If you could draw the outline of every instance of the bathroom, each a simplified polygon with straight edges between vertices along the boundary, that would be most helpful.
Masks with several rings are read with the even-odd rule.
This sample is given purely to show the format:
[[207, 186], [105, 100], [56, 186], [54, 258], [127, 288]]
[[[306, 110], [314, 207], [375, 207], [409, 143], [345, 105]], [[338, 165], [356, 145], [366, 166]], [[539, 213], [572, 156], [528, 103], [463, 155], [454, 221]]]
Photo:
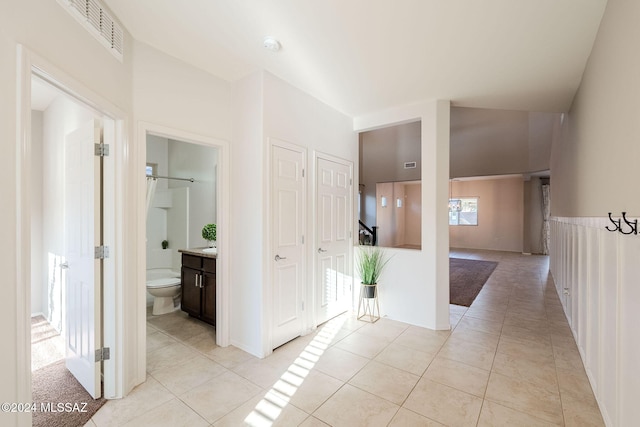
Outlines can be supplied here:
[[216, 223], [216, 205], [218, 150], [207, 146], [170, 139], [165, 137], [148, 134], [146, 142], [146, 174], [158, 177], [155, 181], [147, 177], [147, 212], [146, 235], [147, 294], [147, 306], [152, 308], [153, 315], [159, 315], [171, 312], [179, 306], [180, 292], [181, 249], [205, 247], [208, 243], [202, 236], [202, 228], [207, 224]]

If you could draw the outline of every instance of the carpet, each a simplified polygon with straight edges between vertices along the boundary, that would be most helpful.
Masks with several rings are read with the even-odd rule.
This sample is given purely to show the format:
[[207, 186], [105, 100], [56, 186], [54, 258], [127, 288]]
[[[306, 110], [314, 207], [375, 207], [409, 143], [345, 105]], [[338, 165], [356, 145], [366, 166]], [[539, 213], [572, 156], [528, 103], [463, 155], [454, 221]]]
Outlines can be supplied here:
[[49, 323], [43, 316], [36, 316], [31, 318], [31, 368], [32, 372], [38, 369], [65, 358], [65, 350], [64, 341], [59, 332], [53, 327]]
[[37, 410], [32, 411], [32, 426], [53, 427], [67, 427], [84, 426], [98, 410], [106, 403], [106, 399], [102, 398], [94, 400], [90, 395], [67, 369], [63, 359], [52, 364], [36, 370], [32, 374], [32, 398]]
[[472, 304], [478, 294], [498, 264], [497, 262], [454, 258], [450, 258], [450, 303], [468, 307]]

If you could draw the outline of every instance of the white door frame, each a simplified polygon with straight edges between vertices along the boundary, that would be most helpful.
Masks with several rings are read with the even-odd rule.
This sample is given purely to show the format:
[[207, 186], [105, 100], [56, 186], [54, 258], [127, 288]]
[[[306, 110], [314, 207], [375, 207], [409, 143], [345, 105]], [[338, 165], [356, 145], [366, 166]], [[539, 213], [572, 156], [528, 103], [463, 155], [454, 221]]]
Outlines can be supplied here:
[[[138, 336], [145, 339], [138, 339], [138, 364], [139, 382], [145, 381], [146, 372], [146, 244], [146, 207], [145, 202], [146, 186], [145, 169], [147, 156], [146, 151], [146, 138], [148, 134], [210, 147], [218, 149], [218, 178], [216, 195], [217, 199], [216, 222], [219, 230], [229, 230], [230, 206], [230, 146], [227, 141], [188, 132], [148, 122], [140, 121], [138, 125], [137, 138], [138, 143], [136, 167], [137, 199], [137, 255], [138, 260], [136, 276], [138, 285], [137, 289], [136, 326], [138, 330]], [[230, 289], [229, 285], [230, 267], [228, 254], [230, 246], [229, 233], [218, 233], [217, 245], [220, 249], [217, 257], [216, 290], [216, 344], [223, 347], [229, 345], [229, 325]]]
[[[17, 45], [17, 133], [16, 214], [17, 221], [16, 236], [16, 304], [18, 393], [19, 401], [28, 402], [32, 401], [31, 378], [31, 345], [30, 341], [31, 289], [30, 267], [31, 263], [30, 223], [31, 213], [30, 197], [32, 186], [30, 181], [31, 169], [31, 81], [33, 74], [48, 82], [96, 113], [103, 116], [106, 122], [105, 143], [111, 143], [112, 166], [105, 169], [105, 200], [111, 203], [110, 208], [105, 210], [105, 241], [120, 249], [124, 240], [124, 173], [116, 174], [115, 170], [126, 171], [128, 146], [125, 123], [126, 113], [116, 106], [93, 92], [44, 59], [23, 46]], [[123, 339], [123, 314], [122, 310], [123, 278], [123, 250], [114, 250], [111, 255], [110, 262], [105, 262], [105, 284], [103, 302], [109, 308], [108, 313], [103, 313], [104, 345], [111, 347], [111, 361], [105, 361], [105, 398], [122, 398], [124, 379], [122, 343]], [[19, 423], [23, 425], [30, 425], [31, 417], [21, 417]]]

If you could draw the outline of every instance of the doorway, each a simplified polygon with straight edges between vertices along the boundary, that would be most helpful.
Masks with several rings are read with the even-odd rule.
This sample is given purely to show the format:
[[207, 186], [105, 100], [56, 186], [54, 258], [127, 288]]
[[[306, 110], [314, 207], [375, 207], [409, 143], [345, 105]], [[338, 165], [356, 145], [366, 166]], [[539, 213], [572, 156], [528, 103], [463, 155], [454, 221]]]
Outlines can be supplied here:
[[[146, 226], [146, 266], [147, 278], [151, 275], [155, 277], [179, 277], [181, 266], [181, 250], [206, 246], [207, 242], [202, 236], [202, 228], [208, 224], [217, 224], [218, 162], [218, 148], [183, 141], [147, 133], [146, 144], [147, 209]], [[147, 307], [153, 302], [152, 296], [147, 293]], [[180, 302], [177, 295], [175, 307]]]
[[[66, 100], [75, 104], [103, 121], [104, 139], [111, 149], [110, 161], [105, 163], [102, 199], [107, 209], [103, 210], [104, 240], [113, 249], [115, 241], [122, 242], [122, 210], [116, 210], [116, 206], [123, 206], [123, 183], [116, 179], [115, 168], [122, 168], [127, 143], [124, 139], [123, 112], [62, 72], [48, 62], [20, 46], [20, 67], [18, 71], [18, 103], [17, 128], [20, 136], [16, 141], [18, 151], [16, 189], [18, 195], [15, 207], [18, 220], [16, 253], [17, 263], [17, 297], [16, 318], [18, 343], [16, 347], [18, 384], [17, 393], [20, 401], [32, 401], [31, 344], [31, 330], [32, 298], [40, 298], [40, 313], [53, 297], [58, 301], [63, 301], [61, 292], [44, 292], [42, 284], [49, 265], [49, 258], [42, 245], [42, 234], [45, 222], [55, 216], [60, 222], [60, 212], [42, 211], [42, 197], [51, 195], [43, 193], [41, 182], [33, 177], [42, 177], [44, 160], [62, 165], [60, 153], [44, 158], [42, 140], [39, 146], [34, 147], [32, 122], [37, 121], [32, 105], [37, 106], [36, 90], [31, 86], [34, 79], [46, 84]], [[122, 263], [124, 256], [122, 251], [112, 251], [110, 257], [103, 262], [104, 286], [100, 295], [108, 310], [102, 310], [102, 328], [99, 333], [103, 338], [103, 344], [113, 350], [111, 359], [95, 363], [102, 366], [103, 396], [111, 399], [122, 397], [122, 376], [120, 346], [122, 336], [116, 325], [122, 323], [122, 313], [116, 309], [121, 306], [122, 292]], [[57, 334], [64, 326], [65, 306], [53, 316], [59, 329], [51, 328]], [[63, 131], [69, 123], [64, 119], [51, 121], [52, 128]], [[52, 256], [52, 264], [62, 265], [61, 261]], [[63, 175], [57, 173], [56, 178], [61, 182]], [[36, 196], [40, 197], [39, 204], [33, 202]], [[34, 252], [38, 261], [32, 262]]]
[[304, 279], [306, 270], [304, 237], [306, 210], [306, 181], [304, 172], [306, 161], [306, 149], [279, 141], [271, 144], [271, 194], [272, 240], [271, 256], [273, 261], [272, 274], [272, 301], [273, 319], [271, 327], [271, 347], [275, 348], [297, 337], [302, 333], [304, 325], [303, 315], [304, 309]]
[[102, 119], [97, 112], [37, 76], [32, 76], [31, 149], [31, 209], [30, 213], [31, 241], [31, 317], [38, 330], [32, 340], [32, 371], [64, 359], [66, 367], [94, 399], [101, 397], [102, 364], [95, 360], [96, 349], [102, 349], [102, 335], [102, 261], [95, 258], [94, 247], [102, 245], [102, 158], [94, 154], [96, 143], [100, 144], [103, 136]]
[[[148, 307], [153, 300], [146, 287], [148, 268], [161, 267], [160, 263], [165, 263], [168, 271], [179, 272], [181, 267], [181, 249], [206, 246], [207, 242], [202, 238], [202, 229], [206, 224], [213, 223], [217, 225], [216, 286], [216, 310], [215, 331], [212, 346], [229, 346], [229, 291], [228, 287], [229, 267], [227, 252], [229, 245], [228, 221], [229, 213], [229, 148], [227, 142], [141, 121], [138, 130], [139, 148], [136, 165], [136, 177], [142, 178], [138, 181], [138, 203], [137, 228], [138, 238], [137, 255], [139, 260], [147, 260], [137, 265], [137, 287], [136, 325], [137, 335], [144, 338], [137, 341], [139, 382], [145, 381], [144, 373], [148, 370], [147, 347], [158, 344], [147, 335], [148, 317], [165, 328], [164, 319], [181, 318], [187, 314], [176, 309], [171, 313], [154, 317]], [[167, 177], [156, 179], [157, 189], [164, 193], [155, 202], [151, 201], [150, 209], [158, 211], [147, 221], [146, 194], [148, 189], [145, 169], [153, 175]], [[180, 296], [175, 299], [175, 309], [179, 303]], [[175, 203], [177, 208], [168, 208]]]
[[316, 325], [323, 323], [345, 312], [352, 306], [353, 298], [351, 270], [352, 272], [352, 237], [353, 187], [352, 183], [353, 167], [352, 162], [322, 154], [316, 157], [316, 242], [318, 246], [316, 250], [316, 290], [315, 301]]

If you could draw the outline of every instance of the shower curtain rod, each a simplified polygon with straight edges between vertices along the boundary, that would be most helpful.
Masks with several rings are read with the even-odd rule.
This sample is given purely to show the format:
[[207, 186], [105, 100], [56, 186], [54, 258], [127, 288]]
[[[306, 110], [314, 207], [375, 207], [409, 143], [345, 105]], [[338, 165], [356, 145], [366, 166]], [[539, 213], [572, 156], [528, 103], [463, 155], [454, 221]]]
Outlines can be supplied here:
[[157, 179], [161, 178], [163, 179], [178, 180], [185, 181], [194, 182], [194, 179], [192, 178], [182, 178], [166, 176], [151, 175], [147, 175], [148, 178], [153, 178]]

